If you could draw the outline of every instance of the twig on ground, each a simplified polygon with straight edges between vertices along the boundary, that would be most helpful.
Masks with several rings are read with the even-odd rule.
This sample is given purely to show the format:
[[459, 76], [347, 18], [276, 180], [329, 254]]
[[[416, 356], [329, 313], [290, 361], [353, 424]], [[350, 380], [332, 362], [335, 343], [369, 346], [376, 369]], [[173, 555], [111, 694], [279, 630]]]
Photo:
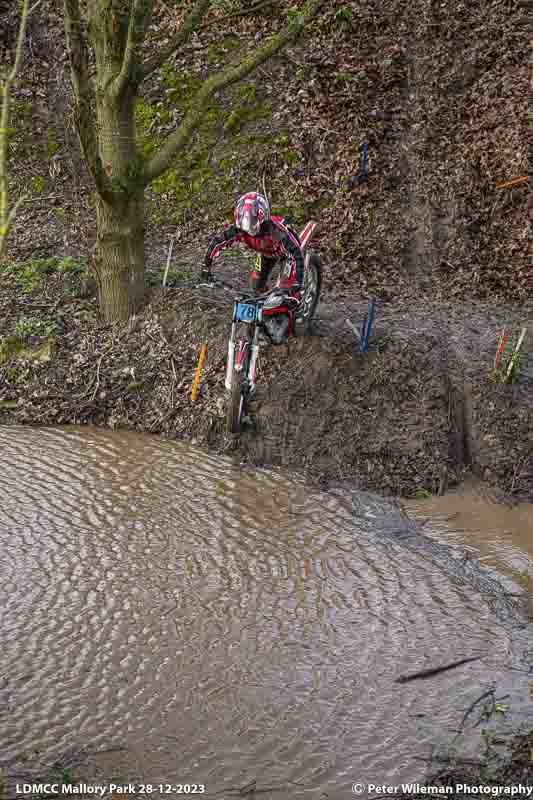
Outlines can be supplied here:
[[495, 689], [491, 688], [483, 693], [470, 705], [464, 714], [459, 727], [460, 732], [463, 728], [467, 718], [477, 705], [484, 699], [490, 695], [494, 696]]
[[26, 204], [41, 202], [46, 200], [55, 199], [61, 199], [65, 196], [64, 195], [60, 195], [52, 194], [51, 195], [43, 196], [39, 196], [34, 198], [30, 198], [26, 200]]
[[100, 370], [102, 361], [106, 354], [110, 352], [109, 348], [108, 350], [101, 355], [97, 365], [96, 378], [96, 385], [92, 395], [91, 400], [94, 400], [100, 385]]
[[459, 666], [476, 660], [480, 660], [483, 656], [470, 656], [440, 667], [430, 668], [414, 673], [402, 676], [401, 676], [394, 681], [397, 683], [405, 683], [414, 680], [432, 677], [442, 672], [455, 668]]

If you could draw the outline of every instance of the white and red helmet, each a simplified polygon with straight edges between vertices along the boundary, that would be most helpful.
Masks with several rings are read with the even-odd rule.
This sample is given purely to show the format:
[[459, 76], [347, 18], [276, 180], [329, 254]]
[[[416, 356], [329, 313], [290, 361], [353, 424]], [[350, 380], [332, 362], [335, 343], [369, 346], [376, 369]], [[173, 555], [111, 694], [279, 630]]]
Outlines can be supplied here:
[[263, 222], [270, 219], [271, 215], [270, 207], [266, 198], [262, 195], [256, 192], [251, 192], [241, 196], [237, 202], [234, 213], [235, 223], [237, 227], [252, 236], [257, 235]]

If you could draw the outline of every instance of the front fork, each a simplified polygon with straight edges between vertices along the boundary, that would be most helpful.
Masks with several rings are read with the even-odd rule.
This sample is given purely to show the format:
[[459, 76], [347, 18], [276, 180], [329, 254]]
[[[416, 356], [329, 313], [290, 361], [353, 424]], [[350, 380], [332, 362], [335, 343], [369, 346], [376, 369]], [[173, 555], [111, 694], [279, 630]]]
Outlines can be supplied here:
[[[246, 362], [246, 349], [250, 344], [249, 340], [241, 339], [236, 343], [236, 332], [237, 324], [233, 322], [228, 343], [228, 353], [225, 382], [225, 387], [228, 392], [231, 391], [233, 372], [242, 370]], [[248, 387], [250, 391], [254, 389], [256, 384], [255, 380], [258, 354], [259, 350], [258, 338], [259, 336], [259, 328], [256, 324], [254, 328], [254, 332], [251, 344], [251, 353], [248, 362], [247, 379]]]

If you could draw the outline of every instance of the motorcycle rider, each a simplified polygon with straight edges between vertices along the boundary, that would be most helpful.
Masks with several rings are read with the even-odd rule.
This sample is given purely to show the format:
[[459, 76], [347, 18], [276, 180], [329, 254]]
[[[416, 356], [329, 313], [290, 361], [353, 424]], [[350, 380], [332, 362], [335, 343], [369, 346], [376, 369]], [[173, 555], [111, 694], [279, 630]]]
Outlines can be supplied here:
[[251, 287], [258, 293], [264, 291], [269, 276], [276, 263], [283, 259], [286, 263], [275, 291], [299, 302], [303, 282], [304, 270], [304, 257], [297, 234], [284, 223], [283, 217], [272, 216], [269, 203], [265, 196], [256, 192], [249, 192], [239, 197], [234, 212], [234, 224], [226, 227], [224, 231], [214, 236], [209, 243], [201, 276], [202, 281], [209, 282], [213, 280], [211, 268], [213, 262], [220, 254], [223, 249], [241, 241], [250, 249], [259, 253], [250, 278]]

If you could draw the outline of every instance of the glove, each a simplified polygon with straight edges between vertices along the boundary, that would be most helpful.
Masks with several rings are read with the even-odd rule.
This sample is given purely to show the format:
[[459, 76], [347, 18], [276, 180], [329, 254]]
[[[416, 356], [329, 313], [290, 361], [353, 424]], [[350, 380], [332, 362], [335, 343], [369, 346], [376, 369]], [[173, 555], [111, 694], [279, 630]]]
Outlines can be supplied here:
[[211, 283], [213, 280], [213, 276], [212, 274], [210, 265], [204, 265], [200, 275], [200, 278], [202, 282]]
[[300, 299], [300, 290], [301, 288], [299, 284], [294, 284], [289, 287], [279, 287], [274, 290], [276, 294], [283, 296], [288, 299], [299, 301]]

